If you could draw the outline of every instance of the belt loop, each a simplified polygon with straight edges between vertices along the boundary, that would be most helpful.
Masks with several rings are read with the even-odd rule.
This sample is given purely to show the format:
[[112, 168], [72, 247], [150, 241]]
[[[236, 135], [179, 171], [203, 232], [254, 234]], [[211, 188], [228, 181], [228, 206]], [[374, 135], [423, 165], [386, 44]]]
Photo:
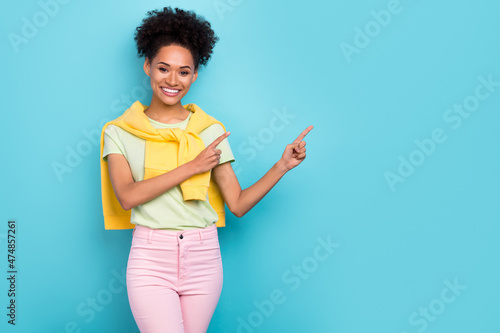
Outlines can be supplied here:
[[148, 236], [147, 241], [149, 245], [151, 242], [152, 235], [154, 230], [152, 229], [150, 229], [148, 233]]
[[200, 244], [203, 244], [203, 237], [202, 230], [199, 230], [200, 242]]

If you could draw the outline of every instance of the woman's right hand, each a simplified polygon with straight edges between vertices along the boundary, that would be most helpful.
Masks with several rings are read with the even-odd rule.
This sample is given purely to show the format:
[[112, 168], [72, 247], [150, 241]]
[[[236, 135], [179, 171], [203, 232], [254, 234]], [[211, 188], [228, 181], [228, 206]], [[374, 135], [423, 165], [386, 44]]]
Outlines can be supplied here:
[[203, 150], [198, 154], [196, 158], [189, 162], [193, 167], [196, 173], [203, 173], [210, 170], [219, 164], [220, 157], [221, 153], [221, 149], [216, 149], [216, 146], [222, 142], [225, 138], [229, 136], [230, 132], [226, 132], [217, 138]]

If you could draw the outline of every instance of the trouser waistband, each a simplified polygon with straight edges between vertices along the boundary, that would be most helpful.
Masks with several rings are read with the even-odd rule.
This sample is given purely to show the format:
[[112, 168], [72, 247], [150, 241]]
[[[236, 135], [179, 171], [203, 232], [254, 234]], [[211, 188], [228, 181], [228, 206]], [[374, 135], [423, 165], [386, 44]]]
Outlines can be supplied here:
[[149, 228], [144, 226], [136, 225], [133, 231], [133, 237], [143, 238], [148, 240], [148, 244], [153, 241], [172, 242], [170, 241], [178, 242], [179, 240], [186, 241], [195, 241], [199, 240], [202, 244], [204, 239], [218, 238], [217, 226], [214, 224], [208, 227], [192, 229], [178, 231], [158, 229]]

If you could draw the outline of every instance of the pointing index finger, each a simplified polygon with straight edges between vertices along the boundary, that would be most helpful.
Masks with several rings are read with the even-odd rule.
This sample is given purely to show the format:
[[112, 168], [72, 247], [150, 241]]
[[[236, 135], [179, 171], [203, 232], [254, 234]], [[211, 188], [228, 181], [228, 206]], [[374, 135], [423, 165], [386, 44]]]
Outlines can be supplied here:
[[313, 128], [312, 124], [303, 131], [301, 133], [297, 138], [297, 139], [292, 142], [294, 143], [298, 143], [303, 140], [303, 139]]
[[219, 144], [228, 136], [229, 136], [230, 132], [225, 132], [213, 141], [209, 146], [213, 147], [214, 148]]

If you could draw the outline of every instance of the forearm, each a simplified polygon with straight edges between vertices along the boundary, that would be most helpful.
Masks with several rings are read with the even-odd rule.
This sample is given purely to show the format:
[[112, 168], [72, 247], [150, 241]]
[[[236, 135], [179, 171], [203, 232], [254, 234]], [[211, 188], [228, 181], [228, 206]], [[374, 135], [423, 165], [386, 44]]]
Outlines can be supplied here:
[[131, 209], [139, 205], [147, 202], [159, 196], [174, 187], [178, 185], [195, 174], [194, 168], [191, 167], [190, 163], [186, 163], [172, 170], [158, 176], [129, 184], [125, 190], [126, 206], [126, 210]]
[[259, 202], [274, 186], [283, 176], [288, 170], [284, 165], [280, 159], [278, 162], [274, 164], [271, 168], [264, 176], [251, 186], [241, 191], [236, 202], [236, 207], [234, 210], [235, 215], [239, 217], [243, 216]]

